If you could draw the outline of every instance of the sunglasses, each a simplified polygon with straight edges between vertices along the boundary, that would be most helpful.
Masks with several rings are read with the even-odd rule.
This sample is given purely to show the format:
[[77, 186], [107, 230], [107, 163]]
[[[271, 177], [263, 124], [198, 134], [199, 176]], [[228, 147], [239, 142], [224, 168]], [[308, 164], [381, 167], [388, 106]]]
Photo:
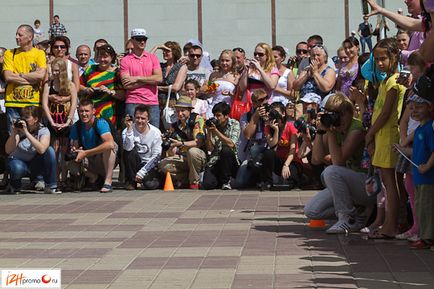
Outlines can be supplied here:
[[260, 98], [255, 100], [254, 102], [257, 103], [261, 103], [267, 99], [265, 96], [264, 98]]
[[189, 54], [188, 56], [191, 58], [201, 58], [202, 56], [202, 54]]
[[66, 45], [54, 45], [53, 48], [56, 49], [66, 49]]
[[264, 53], [258, 52], [254, 52], [254, 56], [257, 57], [262, 57], [266, 54]]
[[235, 48], [231, 51], [236, 52], [237, 51], [241, 53], [245, 53], [244, 49], [239, 47]]
[[143, 42], [147, 41], [147, 37], [132, 37], [132, 39], [138, 42]]
[[302, 49], [297, 49], [296, 52], [298, 54], [307, 54], [308, 52], [308, 50]]

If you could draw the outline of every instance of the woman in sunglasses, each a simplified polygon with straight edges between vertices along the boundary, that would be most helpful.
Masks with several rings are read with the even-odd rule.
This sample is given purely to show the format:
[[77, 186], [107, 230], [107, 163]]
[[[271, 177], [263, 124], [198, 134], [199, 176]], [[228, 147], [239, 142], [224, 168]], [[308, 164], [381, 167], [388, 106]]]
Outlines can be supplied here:
[[310, 64], [301, 71], [297, 79], [296, 78], [293, 85], [295, 90], [300, 90], [300, 98], [309, 93], [314, 93], [320, 95], [322, 99], [332, 90], [335, 85], [336, 81], [336, 74], [335, 70], [330, 67], [327, 62], [328, 60], [328, 55], [327, 51], [325, 47], [321, 45], [317, 45], [311, 48], [310, 54], [310, 58], [309, 60]]
[[108, 44], [104, 44], [96, 49], [96, 59], [98, 64], [90, 65], [83, 73], [80, 80], [80, 90], [94, 103], [95, 113], [96, 117], [101, 117], [105, 119], [120, 128], [120, 120], [122, 116], [116, 110], [116, 101], [123, 101], [125, 96], [121, 81], [120, 79], [119, 68], [114, 65], [116, 61], [116, 53], [112, 46]]
[[255, 48], [254, 55], [254, 59], [246, 60], [245, 64], [245, 68], [240, 76], [240, 80], [239, 84], [241, 90], [246, 92], [246, 97], [248, 98], [252, 91], [260, 88], [265, 89], [269, 97], [275, 88], [278, 82], [280, 76], [279, 71], [276, 67], [276, 63], [271, 48], [268, 44], [264, 43], [258, 43]]
[[[70, 57], [69, 48], [70, 50], [70, 39], [65, 36], [55, 36], [51, 42], [51, 55], [48, 60], [47, 64], [51, 64], [52, 61], [56, 58], [61, 58], [66, 61], [67, 69], [67, 75], [69, 80], [73, 82], [77, 91], [79, 88], [79, 83], [80, 85], [78, 66], [69, 59]], [[48, 70], [47, 68], [48, 75], [47, 79], [51, 77], [51, 65], [48, 65]]]
[[209, 103], [206, 115], [208, 119], [214, 116], [212, 110], [214, 105], [220, 102], [225, 102], [231, 106], [235, 90], [239, 80], [239, 75], [236, 71], [236, 61], [234, 52], [231, 50], [223, 50], [220, 55], [219, 60], [219, 70], [213, 72], [210, 76], [208, 85], [204, 85], [205, 92], [206, 96], [211, 98], [211, 102]]

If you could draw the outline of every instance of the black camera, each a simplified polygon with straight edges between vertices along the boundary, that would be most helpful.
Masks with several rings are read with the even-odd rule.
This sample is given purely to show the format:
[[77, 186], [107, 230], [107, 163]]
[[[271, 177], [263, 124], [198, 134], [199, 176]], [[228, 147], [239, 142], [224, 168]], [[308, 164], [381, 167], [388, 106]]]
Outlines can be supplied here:
[[301, 117], [294, 122], [294, 126], [297, 130], [299, 133], [303, 133], [306, 134], [309, 129], [309, 134], [310, 134], [312, 139], [314, 139], [316, 135], [317, 131], [316, 127], [306, 122], [306, 120], [302, 117]]
[[328, 128], [332, 126], [336, 127], [340, 126], [341, 121], [340, 116], [340, 114], [335, 112], [323, 112], [325, 113], [321, 115], [320, 120], [320, 121], [324, 126]]
[[176, 133], [172, 132], [165, 132], [162, 137], [162, 149], [164, 150], [168, 150], [170, 147], [172, 143], [172, 139], [176, 138]]
[[311, 120], [312, 120], [316, 119], [317, 115], [317, 111], [315, 109], [311, 108], [310, 108], [306, 110], [306, 114], [308, 115]]
[[265, 156], [261, 153], [258, 154], [247, 162], [247, 168], [250, 169], [261, 169], [263, 165], [263, 156]]
[[26, 122], [25, 121], [24, 119], [17, 119], [16, 121], [15, 119], [14, 126], [16, 128], [22, 129], [23, 127], [23, 126], [22, 122]]
[[209, 119], [205, 121], [205, 125], [208, 127], [211, 127], [212, 125], [217, 126], [218, 122], [218, 120], [214, 117], [213, 117], [209, 118]]
[[269, 104], [267, 103], [263, 104], [262, 107], [266, 110], [264, 111], [269, 112], [271, 108]]
[[65, 153], [64, 157], [65, 161], [72, 161], [76, 159], [78, 155], [78, 153], [76, 152], [68, 152], [66, 153]]
[[283, 116], [276, 110], [275, 109], [271, 109], [268, 113], [268, 117], [269, 121], [273, 121], [274, 120], [276, 121], [283, 120]]

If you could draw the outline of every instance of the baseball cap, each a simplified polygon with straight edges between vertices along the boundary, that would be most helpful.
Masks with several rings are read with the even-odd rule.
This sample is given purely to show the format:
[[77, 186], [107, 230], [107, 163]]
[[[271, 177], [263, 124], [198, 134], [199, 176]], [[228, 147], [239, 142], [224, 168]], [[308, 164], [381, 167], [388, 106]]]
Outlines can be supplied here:
[[131, 37], [143, 37], [147, 38], [146, 34], [146, 30], [142, 28], [135, 28], [131, 30]]
[[321, 98], [318, 94], [314, 93], [306, 93], [300, 100], [301, 102], [308, 103], [313, 103], [320, 104], [321, 102]]

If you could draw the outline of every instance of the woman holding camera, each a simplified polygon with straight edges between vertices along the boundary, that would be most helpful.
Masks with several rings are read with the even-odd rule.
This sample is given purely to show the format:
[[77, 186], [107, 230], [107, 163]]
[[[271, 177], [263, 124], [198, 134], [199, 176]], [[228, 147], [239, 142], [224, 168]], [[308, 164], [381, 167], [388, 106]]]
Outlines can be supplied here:
[[321, 96], [322, 100], [332, 90], [335, 85], [336, 81], [336, 72], [327, 63], [328, 59], [328, 55], [327, 51], [325, 47], [321, 45], [317, 45], [312, 48], [310, 52], [311, 55], [309, 60], [311, 64], [305, 68], [299, 75], [297, 79], [293, 83], [293, 88], [300, 91], [300, 98], [301, 98], [308, 93], [315, 93]]
[[365, 181], [367, 177], [366, 171], [362, 169], [361, 164], [364, 146], [365, 131], [361, 121], [353, 117], [354, 109], [352, 102], [342, 93], [331, 94], [325, 105], [326, 112], [319, 114], [319, 121], [317, 121], [318, 133], [313, 143], [312, 164], [330, 164], [323, 172], [322, 179], [326, 188], [315, 195], [305, 206], [304, 210], [307, 217], [311, 219], [333, 219], [337, 216], [339, 221], [328, 229], [327, 233], [333, 234], [357, 231], [364, 227], [375, 205], [376, 197], [367, 195], [365, 191]]
[[21, 179], [26, 176], [29, 176], [33, 179], [42, 173], [45, 184], [45, 193], [61, 193], [57, 190], [56, 171], [56, 158], [54, 150], [50, 145], [50, 133], [48, 129], [41, 124], [42, 116], [42, 109], [35, 106], [29, 106], [22, 109], [21, 116], [22, 118], [16, 121], [13, 127], [13, 130], [6, 143], [5, 150], [9, 157], [7, 161], [7, 170], [10, 176], [10, 183], [7, 189], [8, 193], [19, 193], [21, 188]]
[[271, 47], [265, 43], [258, 43], [255, 48], [254, 55], [254, 59], [246, 60], [245, 64], [245, 68], [241, 74], [239, 82], [241, 91], [246, 91], [247, 101], [250, 101], [250, 95], [252, 91], [261, 88], [265, 90], [269, 97], [276, 86], [280, 76], [279, 70], [276, 68], [276, 64]]
[[273, 183], [272, 172], [279, 176], [282, 176], [284, 180], [289, 180], [289, 186], [291, 190], [298, 182], [300, 169], [296, 164], [298, 160], [297, 155], [298, 144], [297, 141], [297, 131], [292, 122], [286, 122], [285, 111], [285, 107], [281, 102], [276, 102], [271, 104], [268, 112], [266, 125], [264, 129], [264, 132], [267, 142], [269, 148], [263, 152], [261, 180], [260, 190], [269, 189], [272, 187]]

